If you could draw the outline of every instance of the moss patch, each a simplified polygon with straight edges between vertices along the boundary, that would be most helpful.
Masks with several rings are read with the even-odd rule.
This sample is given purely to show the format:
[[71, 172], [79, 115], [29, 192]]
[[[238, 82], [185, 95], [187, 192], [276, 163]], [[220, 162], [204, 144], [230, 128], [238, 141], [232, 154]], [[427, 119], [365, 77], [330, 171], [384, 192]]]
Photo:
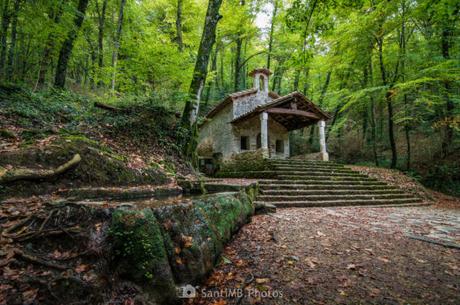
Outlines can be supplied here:
[[223, 162], [220, 169], [216, 174], [216, 177], [229, 178], [257, 178], [266, 177], [266, 173], [257, 173], [260, 172], [264, 172], [271, 171], [273, 168], [268, 159], [263, 158], [262, 151], [256, 151], [254, 152], [247, 152], [235, 155], [229, 160]]

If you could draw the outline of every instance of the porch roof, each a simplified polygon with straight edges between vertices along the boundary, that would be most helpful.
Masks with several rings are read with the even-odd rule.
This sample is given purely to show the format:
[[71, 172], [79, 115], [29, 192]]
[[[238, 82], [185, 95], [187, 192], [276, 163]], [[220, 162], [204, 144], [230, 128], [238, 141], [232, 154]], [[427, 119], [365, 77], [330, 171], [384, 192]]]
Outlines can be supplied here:
[[249, 112], [243, 114], [231, 121], [231, 123], [236, 124], [251, 118], [263, 112], [269, 113], [270, 117], [282, 125], [288, 130], [294, 130], [314, 124], [321, 120], [326, 120], [330, 119], [330, 115], [323, 111], [300, 92], [293, 92], [293, 93], [280, 97], [266, 104], [258, 106]]

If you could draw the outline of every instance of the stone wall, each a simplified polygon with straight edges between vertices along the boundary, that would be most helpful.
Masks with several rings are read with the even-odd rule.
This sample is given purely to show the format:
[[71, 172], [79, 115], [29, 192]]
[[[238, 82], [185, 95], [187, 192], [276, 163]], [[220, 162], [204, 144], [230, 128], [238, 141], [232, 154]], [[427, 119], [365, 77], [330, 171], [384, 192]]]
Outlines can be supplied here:
[[[226, 158], [237, 152], [236, 140], [231, 123], [233, 116], [233, 105], [229, 104], [215, 116], [200, 127], [198, 150], [200, 152], [200, 145], [212, 143], [213, 153], [222, 153], [223, 157]], [[211, 155], [200, 155], [203, 157], [212, 157], [212, 153]]]
[[[213, 153], [222, 153], [224, 159], [229, 159], [235, 154], [241, 153], [240, 146], [240, 136], [250, 136], [250, 150], [257, 150], [257, 136], [260, 132], [260, 120], [258, 116], [241, 123], [236, 127], [230, 123], [233, 119], [246, 113], [258, 106], [266, 103], [272, 101], [272, 98], [262, 91], [260, 91], [255, 94], [244, 96], [237, 99], [225, 107], [216, 115], [203, 124], [200, 128], [198, 151], [200, 157], [212, 158]], [[269, 140], [270, 156], [273, 158], [284, 158], [289, 156], [289, 153], [281, 154], [276, 154], [276, 140], [283, 140], [285, 144], [285, 151], [289, 151], [289, 139], [287, 130], [282, 126], [269, 118]]]

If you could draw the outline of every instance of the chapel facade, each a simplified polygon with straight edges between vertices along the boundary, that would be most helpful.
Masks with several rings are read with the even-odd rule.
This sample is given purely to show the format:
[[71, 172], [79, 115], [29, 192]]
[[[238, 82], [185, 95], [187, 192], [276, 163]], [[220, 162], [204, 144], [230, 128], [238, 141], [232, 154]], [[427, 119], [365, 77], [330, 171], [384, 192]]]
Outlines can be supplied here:
[[290, 158], [289, 131], [302, 128], [314, 124], [318, 124], [321, 158], [324, 162], [328, 160], [325, 137], [325, 122], [331, 117], [322, 110], [300, 92], [295, 92], [282, 96], [268, 90], [271, 72], [267, 69], [261, 68], [248, 73], [253, 79], [253, 87], [243, 91], [232, 93], [219, 103], [206, 115], [205, 120], [199, 127], [198, 155], [202, 159], [216, 158], [216, 154], [224, 160], [240, 153], [260, 150], [264, 158], [281, 159]]

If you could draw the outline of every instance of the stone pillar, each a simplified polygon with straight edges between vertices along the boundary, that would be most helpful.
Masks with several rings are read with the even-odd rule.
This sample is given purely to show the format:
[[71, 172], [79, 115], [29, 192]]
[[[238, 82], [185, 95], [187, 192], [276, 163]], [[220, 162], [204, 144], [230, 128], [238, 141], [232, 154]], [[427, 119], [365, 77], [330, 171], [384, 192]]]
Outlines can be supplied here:
[[329, 161], [329, 158], [328, 153], [326, 147], [325, 128], [325, 122], [326, 121], [322, 120], [318, 122], [320, 149], [321, 157], [323, 161]]
[[268, 133], [268, 113], [264, 112], [260, 114], [261, 126], [260, 131], [261, 129], [261, 145], [262, 151], [264, 158], [269, 158], [269, 152]]
[[286, 159], [290, 157], [290, 149], [289, 134], [288, 135], [285, 141], [284, 142], [284, 158], [286, 158]]

